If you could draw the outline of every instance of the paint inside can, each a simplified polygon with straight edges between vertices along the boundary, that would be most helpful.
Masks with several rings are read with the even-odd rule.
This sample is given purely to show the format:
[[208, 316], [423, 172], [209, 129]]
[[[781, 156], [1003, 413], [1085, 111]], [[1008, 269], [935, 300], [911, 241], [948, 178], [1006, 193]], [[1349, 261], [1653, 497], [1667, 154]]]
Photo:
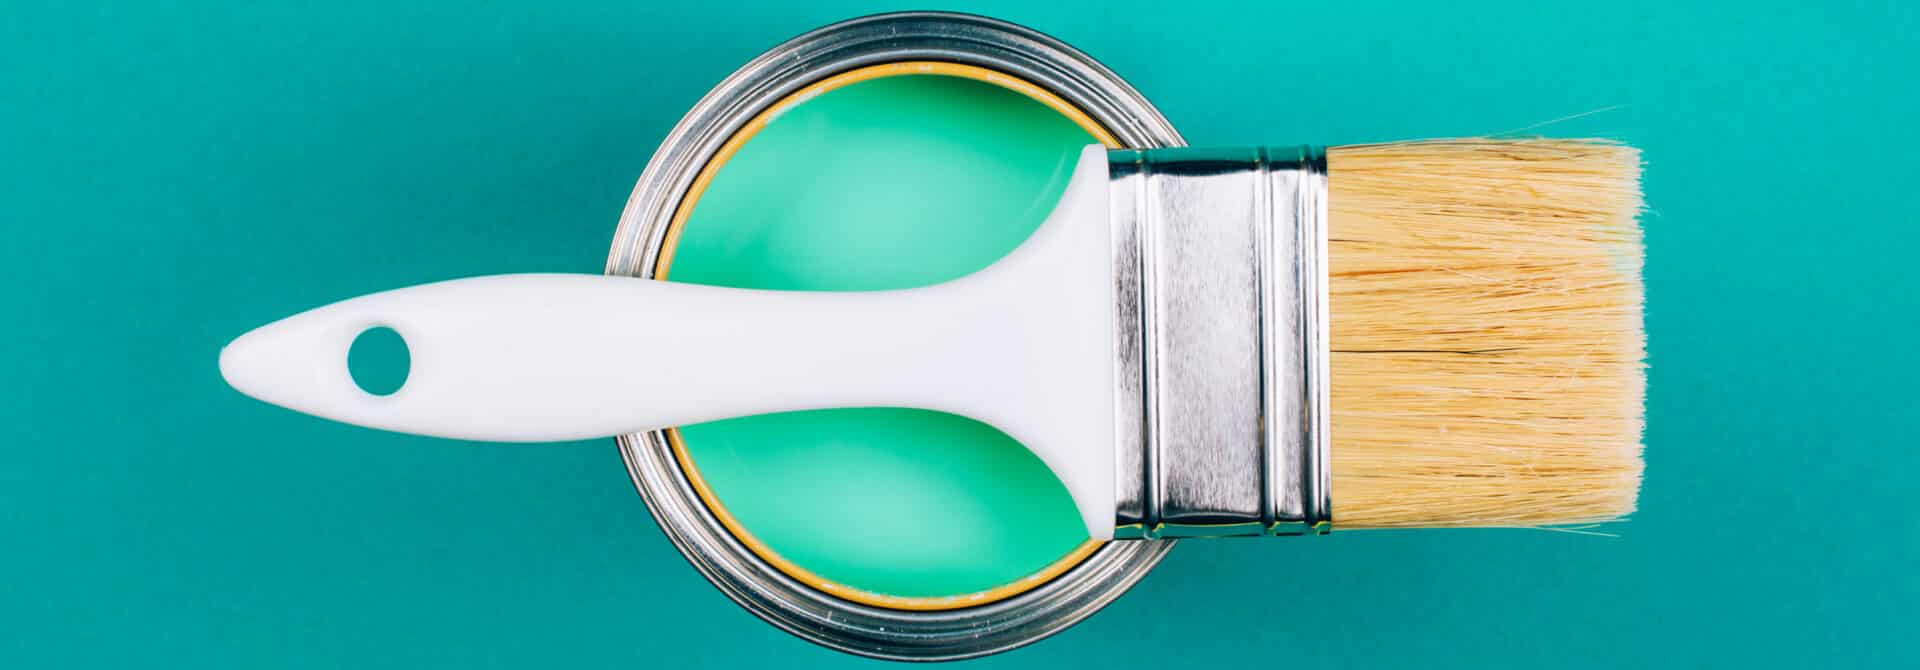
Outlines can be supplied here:
[[[780, 290], [881, 290], [935, 284], [983, 268], [1013, 250], [1043, 221], [1063, 191], [1081, 146], [1099, 141], [1078, 122], [1033, 98], [1001, 85], [955, 76], [906, 74], [862, 80], [832, 89], [783, 110], [726, 159], [668, 242], [666, 277], [672, 281]], [[788, 413], [720, 421], [680, 428], [676, 446], [742, 538], [798, 568], [780, 568], [810, 585], [814, 579], [919, 605], [1005, 588], [1085, 555], [1089, 548], [1084, 528], [1064, 487], [1031, 452], [990, 426], [965, 418], [923, 410], [867, 408]]]

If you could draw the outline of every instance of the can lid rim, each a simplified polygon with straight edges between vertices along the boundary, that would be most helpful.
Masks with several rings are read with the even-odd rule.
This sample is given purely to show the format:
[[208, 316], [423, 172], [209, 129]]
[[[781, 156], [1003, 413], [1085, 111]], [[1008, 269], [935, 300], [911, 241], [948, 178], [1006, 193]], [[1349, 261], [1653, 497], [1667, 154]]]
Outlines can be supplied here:
[[[1117, 75], [1070, 46], [1035, 31], [990, 18], [945, 12], [903, 12], [858, 18], [814, 30], [772, 48], [725, 79], [695, 105], [663, 141], [634, 188], [615, 233], [606, 273], [648, 277], [662, 275], [674, 223], [701, 173], [735, 136], [779, 101], [828, 77], [873, 65], [911, 61], [948, 62], [1006, 73], [1070, 104], [1110, 132], [1115, 144], [1133, 149], [1185, 144], [1164, 117]], [[1109, 542], [1044, 583], [1000, 599], [959, 608], [907, 609], [880, 607], [825, 593], [776, 568], [746, 545], [703, 502], [695, 481], [684, 468], [668, 430], [617, 437], [623, 460], [651, 514], [680, 552], [703, 576], [743, 607], [780, 628], [817, 644], [859, 655], [894, 660], [951, 660], [997, 653], [1044, 638], [1085, 618], [1125, 592], [1164, 556], [1172, 541]]]

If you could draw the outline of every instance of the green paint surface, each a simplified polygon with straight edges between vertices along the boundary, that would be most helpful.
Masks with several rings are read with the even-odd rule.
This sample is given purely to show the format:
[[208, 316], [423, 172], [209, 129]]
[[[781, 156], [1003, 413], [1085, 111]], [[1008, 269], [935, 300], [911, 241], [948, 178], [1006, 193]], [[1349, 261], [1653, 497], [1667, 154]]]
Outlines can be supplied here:
[[726, 74], [784, 38], [847, 17], [926, 4], [994, 15], [1042, 29], [1089, 53], [1136, 85], [1195, 145], [1347, 143], [1502, 132], [1603, 108], [1532, 132], [1617, 137], [1645, 149], [1649, 371], [1646, 478], [1638, 514], [1603, 537], [1526, 530], [1337, 532], [1327, 537], [1185, 542], [1123, 599], [1052, 639], [957, 668], [1722, 669], [1920, 667], [1913, 614], [1920, 599], [1920, 348], [1920, 192], [1914, 186], [1920, 135], [1920, 6], [1913, 3], [1678, 0], [1307, 3], [1072, 0], [725, 2], [76, 2], [10, 2], [0, 14], [0, 475], [0, 668], [7, 670], [900, 668], [814, 647], [747, 614], [699, 576], [656, 528], [608, 439], [559, 444], [479, 444], [384, 433], [319, 420], [242, 397], [217, 377], [218, 348], [247, 329], [322, 304], [393, 287], [496, 272], [601, 272], [617, 217], [646, 161], [684, 112]]
[[[740, 287], [795, 290], [869, 290], [919, 286], [951, 279], [986, 266], [1016, 247], [1048, 214], [1064, 188], [1080, 148], [1096, 141], [1072, 122], [1030, 98], [989, 84], [946, 76], [899, 76], [861, 82], [826, 93], [779, 116], [723, 166], [684, 227], [669, 276], [673, 280]], [[683, 433], [691, 457], [720, 500], [748, 530], [780, 555], [829, 580], [873, 592], [903, 596], [954, 596], [1004, 585], [1050, 564], [1085, 541], [1087, 535], [1064, 488], [1032, 453], [988, 425], [930, 411], [868, 408], [750, 417], [686, 427]]]

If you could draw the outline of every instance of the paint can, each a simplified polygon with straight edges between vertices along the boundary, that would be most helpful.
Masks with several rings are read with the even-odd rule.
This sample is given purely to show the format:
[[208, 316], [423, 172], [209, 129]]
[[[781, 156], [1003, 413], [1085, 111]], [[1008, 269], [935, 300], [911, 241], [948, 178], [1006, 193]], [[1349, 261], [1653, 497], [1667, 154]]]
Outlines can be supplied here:
[[[1081, 124], [1092, 136], [1115, 148], [1150, 148], [1185, 144], [1166, 119], [1118, 76], [1077, 50], [1035, 31], [996, 20], [961, 14], [915, 12], [878, 15], [847, 21], [809, 32], [771, 49], [726, 78], [692, 108], [666, 138], [639, 179], [619, 222], [605, 271], [609, 274], [661, 278], [693, 206], [726, 159], [787, 108], [849, 83], [896, 75], [924, 74], [966, 77], [1016, 91]], [[932, 601], [887, 598], [848, 589], [819, 578], [769, 552], [718, 506], [674, 430], [621, 436], [618, 445], [638, 491], [663, 531], [696, 569], [735, 602], [774, 625], [815, 643], [859, 655], [899, 660], [949, 660], [992, 654], [1038, 640], [1080, 621], [1124, 593], [1167, 553], [1172, 540], [1091, 543], [1027, 578], [967, 598]]]

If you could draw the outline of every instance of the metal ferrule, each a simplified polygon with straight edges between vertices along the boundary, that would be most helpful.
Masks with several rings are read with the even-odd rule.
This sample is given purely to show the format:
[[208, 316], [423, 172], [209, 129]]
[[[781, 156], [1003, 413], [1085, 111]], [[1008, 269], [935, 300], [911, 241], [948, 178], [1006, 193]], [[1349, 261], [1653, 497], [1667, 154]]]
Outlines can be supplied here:
[[1323, 150], [1315, 147], [1121, 150], [1109, 153], [1116, 311], [1117, 455], [1116, 538], [1323, 534], [1331, 528], [1329, 430], [1326, 164]]

